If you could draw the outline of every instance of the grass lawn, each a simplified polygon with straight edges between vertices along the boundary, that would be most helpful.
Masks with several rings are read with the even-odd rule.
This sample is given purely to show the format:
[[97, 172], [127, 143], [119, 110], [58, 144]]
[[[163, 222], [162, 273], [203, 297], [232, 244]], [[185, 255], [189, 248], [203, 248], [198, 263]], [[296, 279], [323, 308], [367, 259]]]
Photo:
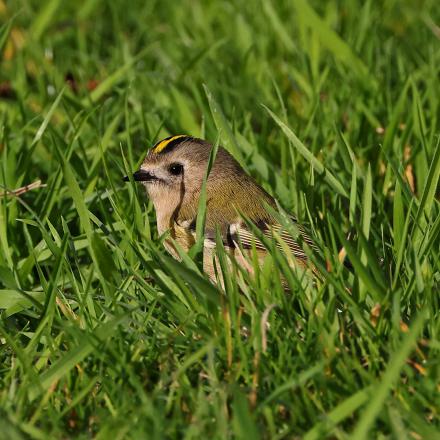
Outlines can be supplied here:
[[[368, 439], [432, 439], [440, 437], [440, 214], [439, 191], [440, 157], [440, 9], [437, 1], [306, 1], [122, 1], [0, 0], [0, 439], [84, 438], [108, 439], [178, 438]], [[123, 182], [121, 177], [137, 169], [149, 146], [171, 134], [188, 134], [221, 143], [281, 204], [307, 225], [320, 250], [313, 258], [322, 276], [312, 285], [301, 281], [276, 248], [255, 278], [226, 274], [224, 293], [201, 273], [197, 257], [178, 263], [165, 253], [156, 232], [154, 211], [141, 186]], [[340, 262], [345, 251], [353, 267], [350, 271]], [[279, 275], [288, 280], [290, 292], [284, 292]]]

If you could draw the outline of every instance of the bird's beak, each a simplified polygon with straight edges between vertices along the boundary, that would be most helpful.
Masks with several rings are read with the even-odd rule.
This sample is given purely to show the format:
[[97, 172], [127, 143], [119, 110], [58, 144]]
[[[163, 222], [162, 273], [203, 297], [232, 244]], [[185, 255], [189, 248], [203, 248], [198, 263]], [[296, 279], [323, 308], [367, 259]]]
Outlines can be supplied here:
[[[142, 169], [137, 171], [133, 174], [133, 180], [136, 181], [149, 181], [156, 180], [156, 177], [150, 173]], [[126, 176], [122, 179], [126, 182], [130, 180], [128, 176]]]

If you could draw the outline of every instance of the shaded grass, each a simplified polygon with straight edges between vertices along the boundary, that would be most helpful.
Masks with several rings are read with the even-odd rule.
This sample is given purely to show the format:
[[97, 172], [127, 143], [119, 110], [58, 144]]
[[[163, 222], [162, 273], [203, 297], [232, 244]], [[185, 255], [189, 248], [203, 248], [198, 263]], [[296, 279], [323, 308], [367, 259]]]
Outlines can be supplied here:
[[[325, 2], [210, 2], [206, 4], [161, 2], [85, 1], [78, 5], [51, 1], [0, 3], [1, 92], [0, 103], [0, 191], [15, 189], [40, 179], [47, 185], [17, 197], [0, 197], [1, 428], [8, 438], [85, 437], [231, 437], [310, 438], [383, 435], [398, 438], [434, 438], [438, 433], [440, 214], [438, 198], [440, 165], [438, 84], [440, 56], [435, 2]], [[220, 267], [225, 283], [224, 295], [204, 277], [190, 257], [178, 264], [163, 251], [155, 228], [154, 211], [140, 188], [120, 179], [137, 167], [149, 146], [164, 136], [181, 132], [221, 142], [282, 205], [309, 225], [320, 251], [314, 261], [324, 276], [313, 287], [289, 268], [283, 255], [268, 243], [272, 256], [253, 281], [243, 272], [232, 275], [220, 250]], [[354, 268], [348, 271], [337, 256], [343, 246]], [[291, 293], [285, 293], [278, 274], [290, 282]]]

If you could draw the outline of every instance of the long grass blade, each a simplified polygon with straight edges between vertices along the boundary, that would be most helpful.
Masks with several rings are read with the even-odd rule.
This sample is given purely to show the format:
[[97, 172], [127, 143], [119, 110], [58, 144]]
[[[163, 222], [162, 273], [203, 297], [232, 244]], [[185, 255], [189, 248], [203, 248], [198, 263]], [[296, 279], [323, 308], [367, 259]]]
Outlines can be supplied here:
[[280, 120], [270, 109], [265, 106], [263, 106], [272, 118], [279, 126], [295, 148], [310, 164], [317, 173], [323, 176], [324, 180], [328, 183], [331, 188], [344, 197], [348, 198], [348, 194], [340, 182], [305, 146], [285, 123]]

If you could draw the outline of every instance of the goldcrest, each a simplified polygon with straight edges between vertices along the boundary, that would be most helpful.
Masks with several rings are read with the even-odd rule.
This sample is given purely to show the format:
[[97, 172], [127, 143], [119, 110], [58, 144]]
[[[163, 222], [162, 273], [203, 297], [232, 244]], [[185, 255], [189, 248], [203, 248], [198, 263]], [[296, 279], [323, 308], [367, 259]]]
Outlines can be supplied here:
[[[284, 243], [284, 248], [288, 247], [290, 255], [298, 267], [305, 267], [309, 265], [306, 254], [299, 244], [275, 219], [268, 211], [267, 206], [276, 209], [275, 200], [251, 177], [247, 174], [231, 154], [223, 148], [219, 147], [206, 182], [206, 215], [204, 235], [204, 270], [211, 279], [215, 279], [215, 260], [216, 230], [220, 233], [225, 249], [229, 255], [248, 271], [252, 271], [252, 265], [249, 258], [250, 252], [257, 252], [258, 261], [262, 264], [267, 253], [266, 247], [252, 232], [244, 218], [269, 237], [275, 233]], [[142, 182], [155, 208], [158, 233], [163, 234], [169, 231], [169, 237], [164, 242], [166, 248], [176, 258], [180, 258], [173, 240], [187, 252], [196, 242], [196, 227], [200, 196], [212, 148], [212, 144], [204, 140], [185, 135], [176, 135], [162, 140], [149, 150], [139, 170], [133, 174], [133, 180]], [[303, 241], [313, 249], [314, 243], [292, 215], [291, 220], [295, 223]]]

